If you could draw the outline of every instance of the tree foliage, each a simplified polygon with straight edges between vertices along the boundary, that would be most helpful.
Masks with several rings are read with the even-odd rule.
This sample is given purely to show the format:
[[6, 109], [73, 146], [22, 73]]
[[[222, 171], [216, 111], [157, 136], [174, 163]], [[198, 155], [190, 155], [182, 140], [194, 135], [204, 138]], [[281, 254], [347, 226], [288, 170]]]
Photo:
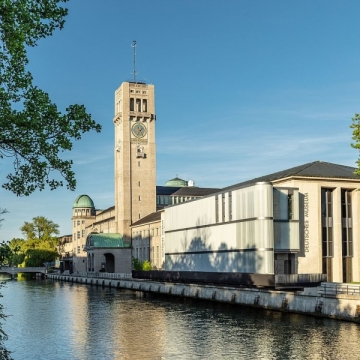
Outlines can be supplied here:
[[[0, 208], [0, 216], [1, 216], [9, 211], [5, 210], [7, 209], [4, 209]], [[4, 218], [0, 217], [0, 228], [1, 226], [2, 221], [4, 221]]]
[[142, 261], [134, 257], [132, 257], [132, 262], [133, 268], [134, 270], [143, 271], [148, 271], [152, 270], [152, 268], [151, 264], [148, 260]]
[[53, 262], [58, 256], [58, 255], [57, 251], [53, 250], [45, 249], [28, 249], [25, 255], [25, 266], [28, 267], [43, 267], [45, 262]]
[[32, 222], [25, 222], [23, 226], [20, 229], [23, 234], [26, 238], [26, 240], [35, 240], [55, 242], [54, 246], [56, 246], [57, 239], [53, 237], [59, 234], [59, 225], [50, 220], [43, 216], [37, 216], [39, 217], [34, 217]]
[[72, 161], [62, 159], [61, 154], [65, 151], [72, 149], [73, 141], [81, 138], [82, 134], [92, 130], [100, 132], [101, 126], [94, 121], [83, 105], [74, 104], [67, 107], [66, 112], [62, 113], [50, 99], [48, 94], [33, 84], [33, 78], [31, 74], [26, 68], [28, 63], [27, 48], [36, 46], [39, 40], [52, 35], [55, 30], [63, 28], [68, 10], [60, 6], [65, 0], [2, 0], [0, 6], [0, 153], [0, 158], [9, 157], [13, 159], [14, 168], [13, 172], [7, 175], [7, 180], [2, 186], [18, 195], [29, 195], [37, 189], [42, 190], [47, 186], [52, 190], [63, 185], [64, 178], [68, 189], [75, 190], [76, 182], [72, 168]]
[[0, 266], [7, 265], [8, 265], [11, 263], [11, 259], [13, 254], [13, 252], [9, 245], [5, 242], [3, 241], [0, 245]]
[[[349, 127], [353, 129], [353, 133], [352, 140], [355, 142], [351, 143], [351, 145], [352, 147], [358, 149], [360, 152], [360, 114], [356, 113], [352, 119], [352, 123]], [[357, 161], [356, 160], [357, 168], [354, 173], [357, 175], [360, 175], [360, 155]]]

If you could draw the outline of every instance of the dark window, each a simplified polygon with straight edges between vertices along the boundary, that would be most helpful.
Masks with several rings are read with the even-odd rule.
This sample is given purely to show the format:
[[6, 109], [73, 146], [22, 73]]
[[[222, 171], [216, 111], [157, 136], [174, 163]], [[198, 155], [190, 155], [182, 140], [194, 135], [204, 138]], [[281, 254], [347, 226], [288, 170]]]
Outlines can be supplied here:
[[215, 210], [216, 222], [219, 222], [219, 211], [218, 196], [215, 196]]
[[341, 206], [342, 228], [342, 257], [353, 257], [353, 244], [352, 221], [352, 199], [351, 195], [352, 195], [351, 191], [342, 188], [341, 193]]
[[294, 194], [290, 193], [288, 195], [288, 219], [291, 220], [293, 219], [293, 195]]
[[332, 198], [333, 193], [331, 189], [326, 189], [322, 188], [321, 191], [321, 205], [322, 227], [322, 253], [323, 257], [333, 257], [333, 225], [332, 227], [333, 220], [332, 216], [333, 212], [332, 205]]
[[229, 204], [228, 203], [229, 207], [229, 221], [232, 221], [232, 194], [230, 191], [228, 194]]
[[222, 194], [222, 221], [225, 222], [225, 194]]

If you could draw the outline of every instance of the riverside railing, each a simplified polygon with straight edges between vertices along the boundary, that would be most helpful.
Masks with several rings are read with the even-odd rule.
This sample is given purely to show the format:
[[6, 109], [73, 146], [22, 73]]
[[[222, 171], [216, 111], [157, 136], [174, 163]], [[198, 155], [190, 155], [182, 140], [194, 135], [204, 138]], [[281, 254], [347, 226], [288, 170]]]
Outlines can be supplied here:
[[79, 277], [96, 278], [100, 278], [117, 279], [132, 278], [132, 274], [130, 273], [115, 273], [97, 272], [75, 272], [69, 275], [72, 276]]
[[333, 297], [339, 295], [347, 295], [360, 296], [360, 285], [345, 284], [331, 283], [322, 283], [319, 289], [319, 292], [322, 296], [327, 297]]
[[321, 283], [327, 280], [327, 274], [276, 274], [275, 277], [275, 287], [287, 287], [294, 286], [292, 287], [301, 286], [305, 287], [310, 286], [317, 286]]

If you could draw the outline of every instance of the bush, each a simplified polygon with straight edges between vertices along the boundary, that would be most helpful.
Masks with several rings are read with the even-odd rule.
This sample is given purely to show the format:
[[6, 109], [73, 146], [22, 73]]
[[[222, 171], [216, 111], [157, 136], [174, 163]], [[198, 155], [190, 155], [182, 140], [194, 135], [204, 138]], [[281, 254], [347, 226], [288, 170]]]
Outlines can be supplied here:
[[148, 260], [142, 261], [136, 258], [132, 257], [132, 261], [133, 269], [139, 271], [148, 271], [152, 270], [152, 268], [151, 264]]

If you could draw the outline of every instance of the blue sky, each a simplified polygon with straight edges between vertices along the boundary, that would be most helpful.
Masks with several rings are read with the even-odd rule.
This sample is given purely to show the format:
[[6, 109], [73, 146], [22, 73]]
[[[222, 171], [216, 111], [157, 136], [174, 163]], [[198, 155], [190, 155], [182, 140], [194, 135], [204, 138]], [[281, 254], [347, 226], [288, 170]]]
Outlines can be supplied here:
[[[72, 103], [82, 103], [104, 129], [101, 134], [86, 134], [66, 156], [73, 159], [78, 187], [74, 193], [64, 189], [38, 192], [28, 197], [18, 197], [0, 188], [0, 207], [8, 209], [0, 233], [0, 241], [22, 236], [19, 227], [36, 216], [45, 216], [60, 225], [61, 234], [71, 234], [72, 203], [79, 194], [87, 194], [92, 197], [97, 208], [104, 209], [114, 204], [113, 157], [114, 135], [113, 131], [114, 91], [123, 81], [132, 80], [133, 61], [131, 43], [137, 41], [137, 63], [138, 79], [155, 84], [157, 124], [157, 184], [162, 185], [177, 174], [201, 187], [221, 187], [312, 161], [319, 160], [353, 166], [359, 154], [351, 146], [351, 119], [355, 112], [360, 112], [360, 28], [358, 24], [360, 1], [302, 1], [184, 0], [180, 1], [146, 0], [70, 0], [67, 21], [63, 30], [40, 42], [38, 47], [29, 50], [30, 68], [36, 84], [49, 94], [62, 110]], [[11, 168], [11, 161], [0, 162], [0, 179], [2, 184]]]

